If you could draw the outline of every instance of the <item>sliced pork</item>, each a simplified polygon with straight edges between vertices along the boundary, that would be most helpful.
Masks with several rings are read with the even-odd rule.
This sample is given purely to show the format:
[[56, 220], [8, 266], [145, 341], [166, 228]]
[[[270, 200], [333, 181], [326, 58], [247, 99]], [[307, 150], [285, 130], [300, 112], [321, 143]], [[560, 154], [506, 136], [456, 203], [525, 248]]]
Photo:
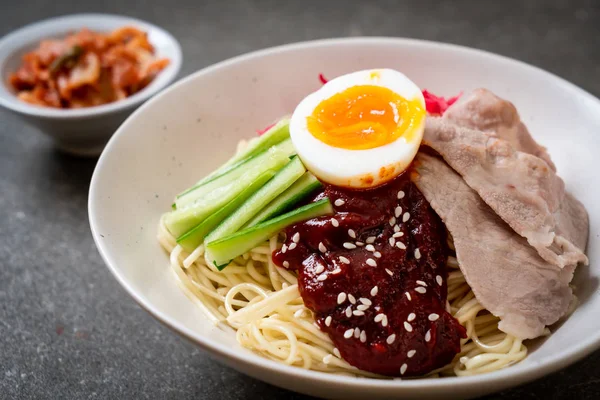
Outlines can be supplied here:
[[572, 196], [565, 191], [564, 183], [547, 163], [539, 157], [517, 150], [507, 141], [490, 136], [483, 132], [462, 127], [442, 118], [428, 118], [423, 143], [437, 151], [452, 168], [462, 175], [467, 184], [476, 191], [489, 206], [520, 235], [526, 238], [544, 259], [562, 268], [588, 262], [584, 253], [588, 232], [588, 217], [584, 206]]
[[556, 169], [546, 149], [535, 141], [521, 120], [515, 107], [512, 103], [497, 96], [487, 89], [476, 89], [468, 95], [462, 96], [460, 100], [449, 108], [444, 115], [444, 119], [464, 127], [481, 131], [490, 136], [499, 138], [507, 141], [517, 150], [534, 155], [542, 159], [555, 171]]
[[463, 179], [439, 158], [419, 153], [415, 160], [411, 178], [446, 225], [453, 237], [459, 266], [479, 302], [489, 311], [500, 318], [499, 329], [522, 339], [530, 339], [542, 335], [545, 326], [553, 324], [566, 313], [573, 298], [569, 283], [572, 278], [573, 268], [562, 269], [543, 260], [524, 238], [518, 235], [497, 215]]

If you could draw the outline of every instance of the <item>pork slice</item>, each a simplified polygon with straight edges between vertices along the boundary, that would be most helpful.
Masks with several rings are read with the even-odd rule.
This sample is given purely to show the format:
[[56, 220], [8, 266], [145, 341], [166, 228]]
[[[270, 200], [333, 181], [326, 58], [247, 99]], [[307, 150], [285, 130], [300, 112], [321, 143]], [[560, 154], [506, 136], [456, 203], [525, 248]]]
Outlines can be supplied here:
[[583, 205], [576, 199], [565, 191], [564, 183], [548, 165], [545, 161], [533, 155], [515, 150], [508, 141], [492, 137], [482, 132], [458, 126], [440, 118], [428, 118], [424, 135], [423, 143], [432, 148], [441, 155], [448, 164], [461, 175], [469, 186], [478, 192], [482, 199], [521, 236], [525, 237], [544, 259], [560, 267], [574, 266], [581, 262], [587, 264], [588, 260], [584, 252], [587, 239], [589, 222], [587, 213]]
[[516, 150], [537, 156], [545, 161], [554, 172], [556, 169], [546, 149], [535, 141], [521, 120], [516, 108], [512, 103], [497, 96], [489, 90], [481, 88], [475, 90], [468, 95], [463, 96], [446, 111], [443, 118], [460, 126], [481, 131], [490, 136], [499, 138], [508, 141]]
[[573, 268], [560, 268], [543, 260], [525, 239], [515, 233], [464, 181], [461, 177], [439, 158], [419, 153], [414, 162], [411, 178], [452, 234], [459, 266], [479, 302], [494, 315], [500, 318], [499, 329], [522, 339], [530, 339], [542, 335], [545, 326], [553, 324], [567, 312], [573, 296], [569, 283], [573, 275]]

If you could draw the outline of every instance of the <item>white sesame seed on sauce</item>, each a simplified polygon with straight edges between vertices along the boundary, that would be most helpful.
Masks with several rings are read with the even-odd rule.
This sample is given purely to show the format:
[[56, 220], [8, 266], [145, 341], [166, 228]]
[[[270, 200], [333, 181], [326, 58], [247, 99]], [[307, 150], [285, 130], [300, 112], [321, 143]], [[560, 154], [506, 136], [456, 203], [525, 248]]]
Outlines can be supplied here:
[[337, 300], [337, 304], [340, 305], [346, 301], [347, 296], [345, 292], [340, 292], [338, 295]]
[[370, 306], [371, 305], [372, 305], [371, 299], [370, 301], [368, 298], [361, 297], [360, 299], [359, 297], [359, 300], [362, 304]]
[[378, 292], [378, 288], [379, 287], [375, 286], [371, 289], [370, 294], [372, 296], [376, 296]]
[[417, 249], [419, 248], [415, 249], [414, 254], [416, 260], [417, 258], [417, 260], [421, 258], [421, 254], [419, 249]]
[[409, 350], [407, 353], [407, 357], [410, 358], [411, 358], [416, 354], [416, 350], [412, 349], [414, 350]]
[[346, 264], [350, 264], [350, 260], [347, 258], [343, 256], [339, 256], [339, 261], [342, 263]]
[[398, 206], [395, 209], [395, 217], [398, 218], [399, 218], [402, 213], [402, 207]]
[[409, 323], [405, 321], [404, 324], [404, 329], [405, 327], [406, 331], [411, 332], [413, 331], [413, 329], [410, 323]]
[[376, 236], [369, 236], [368, 238], [367, 236], [366, 242], [367, 244], [371, 244], [375, 242], [376, 238]]
[[344, 248], [349, 249], [355, 249], [357, 246], [355, 244], [348, 242], [344, 242], [343, 245]]
[[356, 304], [356, 300], [354, 296], [352, 294], [348, 294], [348, 300], [349, 300], [351, 304]]
[[391, 236], [394, 238], [398, 238], [403, 236], [405, 234], [402, 232], [396, 232]]
[[366, 335], [366, 331], [364, 330], [362, 330], [360, 334], [360, 341], [363, 343], [365, 343], [367, 338]]
[[338, 348], [334, 348], [333, 351], [333, 353], [336, 357], [341, 358], [341, 355]]
[[324, 356], [322, 360], [324, 364], [329, 364], [331, 361], [333, 357], [331, 354], [327, 354], [329, 355]]
[[293, 235], [292, 239], [294, 243], [298, 243], [300, 239], [300, 235], [299, 232], [297, 232]]
[[285, 244], [284, 243], [281, 249], [281, 253], [283, 254], [286, 253], [287, 249], [287, 245]]
[[406, 363], [405, 363], [401, 366], [400, 370], [400, 374], [403, 375], [404, 375], [408, 367]]
[[296, 248], [297, 244], [294, 242], [290, 244], [288, 248], [288, 250], [294, 250]]
[[354, 329], [349, 329], [345, 331], [343, 336], [347, 339], [351, 338], [354, 332]]
[[352, 238], [354, 239], [356, 238], [356, 234], [354, 230], [353, 229], [349, 229], [348, 231], [348, 235]]
[[327, 279], [327, 275], [326, 274], [322, 274], [317, 277], [317, 281], [321, 281], [321, 282]]
[[370, 309], [370, 305], [361, 304], [357, 306], [357, 309], [361, 311], [366, 311], [369, 307]]
[[324, 273], [325, 267], [321, 264], [319, 264], [315, 269], [315, 273], [317, 274], [321, 274], [323, 271]]
[[386, 272], [389, 276], [393, 276], [394, 275], [392, 271], [386, 268], [385, 270]]
[[397, 240], [393, 237], [391, 237], [390, 239], [389, 237], [388, 243], [389, 241], [389, 245], [393, 247], [395, 245], [396, 241]]
[[345, 203], [345, 201], [341, 199], [336, 199], [334, 203], [335, 206], [339, 207], [344, 205]]
[[415, 282], [419, 285], [424, 286], [426, 287], [427, 285], [424, 281], [420, 280], [418, 280]]
[[381, 313], [379, 314], [377, 314], [374, 318], [374, 322], [377, 323], [382, 321], [385, 315]]
[[409, 292], [405, 292], [405, 295], [410, 302], [412, 299], [412, 298]]
[[409, 212], [405, 212], [403, 215], [402, 220], [402, 222], [407, 222], [410, 218], [410, 214]]
[[355, 338], [359, 338], [361, 331], [357, 326], [354, 330], [354, 336]]
[[372, 267], [376, 267], [377, 265], [376, 261], [374, 259], [370, 258], [369, 258], [366, 260], [366, 264]]
[[443, 282], [443, 280], [441, 276], [439, 275], [437, 275], [435, 279], [436, 279], [437, 284], [440, 286], [442, 286]]
[[352, 315], [352, 311], [351, 306], [348, 306], [345, 311], [345, 314], [349, 319]]
[[416, 288], [415, 287], [415, 291], [422, 294], [426, 293], [426, 288], [421, 286], [420, 286]]
[[283, 264], [283, 265], [285, 268], [289, 268], [289, 266], [290, 266], [288, 261], [284, 261]]
[[382, 256], [382, 254], [378, 251], [376, 251], [372, 254], [377, 258], [381, 258]]
[[376, 306], [375, 309], [378, 313], [380, 310], [380, 306]]
[[327, 318], [325, 320], [325, 324], [328, 328], [330, 326], [332, 321], [332, 317], [331, 316], [327, 316]]
[[357, 246], [361, 247], [365, 245], [363, 244], [365, 243], [358, 241], [355, 242], [356, 246]]
[[405, 195], [404, 191], [400, 190], [397, 195], [397, 198], [400, 199], [401, 199], [405, 197]]
[[395, 341], [396, 337], [396, 335], [394, 334], [392, 334], [388, 336], [386, 340], [387, 344], [391, 344], [390, 345]]
[[327, 247], [326, 249], [325, 245], [321, 242], [320, 241], [318, 247], [320, 252], [325, 253], [327, 252]]
[[365, 247], [366, 250], [370, 252], [374, 252], [375, 251], [375, 247], [371, 244], [367, 244]]
[[406, 250], [406, 245], [402, 242], [398, 241], [396, 244], [396, 247], [400, 248], [398, 249]]
[[360, 310], [354, 310], [353, 313], [354, 316], [365, 316], [364, 311]]
[[389, 220], [389, 225], [393, 227], [396, 223], [396, 217], [392, 216]]
[[332, 275], [336, 275], [342, 272], [343, 271], [339, 268], [334, 269], [331, 273]]
[[416, 314], [414, 313], [410, 313], [407, 318], [407, 321], [411, 322], [416, 318]]
[[381, 322], [382, 326], [385, 327], [388, 325], [388, 319], [386, 315], [384, 314], [383, 318]]
[[339, 223], [337, 219], [333, 218], [331, 218], [331, 221], [330, 219], [332, 225], [335, 227], [339, 227]]
[[299, 309], [294, 313], [294, 317], [297, 318], [299, 318], [303, 316], [304, 314], [304, 309], [302, 308], [300, 309]]
[[434, 321], [438, 320], [439, 319], [439, 315], [435, 313], [433, 313], [428, 316], [428, 319], [433, 322]]
[[426, 342], [429, 342], [431, 339], [431, 330], [428, 330], [425, 335], [425, 338], [424, 338]]
[[399, 225], [395, 225], [393, 229], [395, 233], [396, 233], [400, 232], [400, 228], [401, 229]]

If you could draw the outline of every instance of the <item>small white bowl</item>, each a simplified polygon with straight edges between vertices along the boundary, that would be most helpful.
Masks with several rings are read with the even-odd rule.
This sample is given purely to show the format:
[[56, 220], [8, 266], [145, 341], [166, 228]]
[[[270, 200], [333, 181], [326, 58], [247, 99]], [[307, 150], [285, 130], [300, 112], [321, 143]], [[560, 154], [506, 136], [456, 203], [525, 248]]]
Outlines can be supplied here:
[[[0, 105], [14, 112], [24, 120], [38, 127], [41, 131], [54, 139], [58, 148], [69, 153], [82, 156], [93, 156], [99, 154], [112, 134], [134, 109], [173, 81], [180, 69], [182, 61], [182, 55], [179, 43], [173, 36], [158, 26], [136, 19], [122, 16], [103, 14], [77, 14], [45, 20], [25, 26], [7, 35], [0, 39]], [[85, 27], [95, 31], [107, 32], [126, 25], [133, 25], [148, 33], [150, 41], [155, 48], [156, 56], [170, 58], [170, 64], [143, 90], [123, 100], [99, 106], [77, 109], [60, 109], [31, 105], [18, 99], [13, 88], [9, 87], [8, 80], [10, 74], [18, 69], [23, 54], [34, 49], [42, 39], [62, 37], [69, 33]]]
[[[423, 399], [466, 399], [517, 385], [565, 367], [600, 347], [600, 293], [597, 289], [600, 272], [600, 188], [595, 167], [600, 148], [600, 100], [554, 75], [521, 62], [485, 52], [452, 45], [406, 39], [354, 38], [301, 43], [269, 49], [234, 58], [204, 69], [174, 85], [136, 111], [113, 136], [99, 160], [91, 182], [89, 200], [89, 217], [94, 240], [108, 267], [131, 296], [160, 321], [199, 345], [219, 360], [244, 373], [288, 389], [327, 398], [366, 399], [418, 398]], [[590, 266], [579, 268], [574, 282], [580, 305], [562, 324], [552, 327], [553, 334], [529, 347], [530, 353], [524, 361], [502, 370], [477, 376], [407, 380], [382, 380], [341, 376], [306, 370], [274, 362], [240, 347], [231, 328], [213, 326], [197, 305], [181, 291], [169, 267], [169, 259], [155, 238], [160, 215], [168, 210], [175, 195], [226, 160], [234, 151], [238, 140], [256, 135], [255, 130], [292, 111], [303, 97], [320, 87], [319, 72], [330, 78], [356, 70], [383, 67], [400, 69], [421, 87], [446, 96], [484, 86], [514, 102], [533, 135], [548, 148], [568, 189], [586, 205], [591, 222], [588, 247]]]

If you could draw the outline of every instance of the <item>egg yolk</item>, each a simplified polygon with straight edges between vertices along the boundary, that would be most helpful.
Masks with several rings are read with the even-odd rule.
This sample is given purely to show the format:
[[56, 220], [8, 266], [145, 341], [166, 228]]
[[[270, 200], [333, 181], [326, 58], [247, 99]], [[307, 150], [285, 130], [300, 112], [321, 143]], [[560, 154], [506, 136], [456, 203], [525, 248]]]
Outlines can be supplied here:
[[418, 99], [408, 100], [387, 88], [373, 85], [358, 85], [346, 89], [320, 102], [311, 115], [307, 119], [307, 129], [318, 140], [331, 146], [351, 150], [362, 150], [376, 148], [393, 142], [403, 136], [408, 143], [412, 140], [413, 128], [420, 125], [425, 117], [426, 113]]

